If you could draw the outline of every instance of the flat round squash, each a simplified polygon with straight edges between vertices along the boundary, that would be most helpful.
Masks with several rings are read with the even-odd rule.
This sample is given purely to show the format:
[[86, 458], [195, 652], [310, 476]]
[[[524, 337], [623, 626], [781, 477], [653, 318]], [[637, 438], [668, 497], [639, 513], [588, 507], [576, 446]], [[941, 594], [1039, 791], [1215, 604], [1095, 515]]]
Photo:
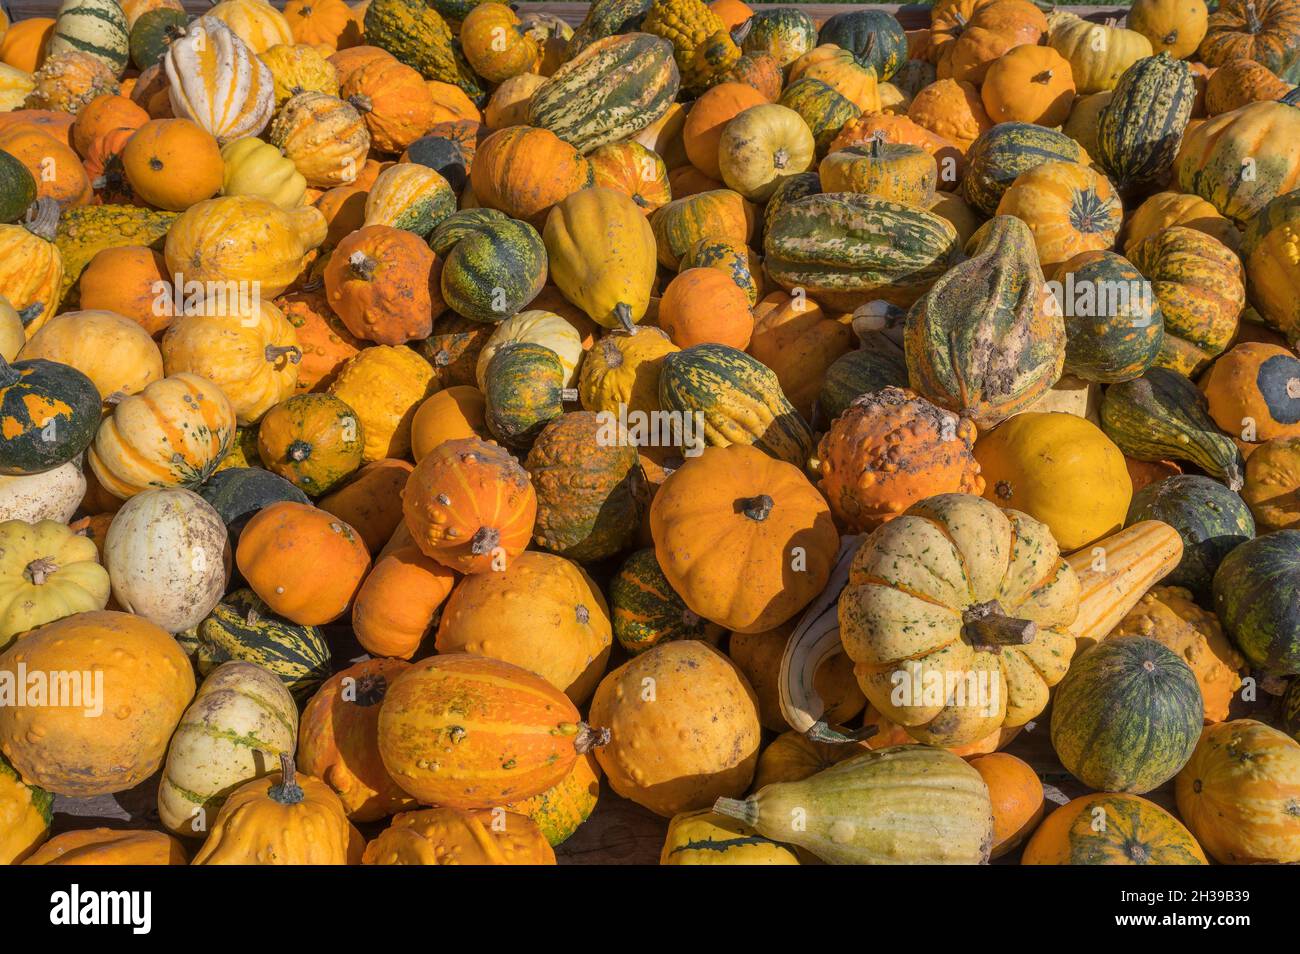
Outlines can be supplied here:
[[1058, 808], [1039, 826], [1025, 848], [1020, 863], [1030, 865], [1203, 865], [1208, 863], [1197, 841], [1173, 815], [1154, 803], [1134, 795], [1099, 793], [1077, 798]]

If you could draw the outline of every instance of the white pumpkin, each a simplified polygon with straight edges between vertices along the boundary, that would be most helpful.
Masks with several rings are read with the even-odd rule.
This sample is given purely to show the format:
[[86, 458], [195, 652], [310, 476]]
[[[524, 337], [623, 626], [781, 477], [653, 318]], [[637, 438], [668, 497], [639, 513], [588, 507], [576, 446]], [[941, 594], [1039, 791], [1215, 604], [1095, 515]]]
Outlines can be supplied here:
[[548, 348], [558, 356], [565, 374], [565, 387], [572, 387], [576, 381], [578, 366], [584, 353], [580, 334], [572, 324], [557, 314], [542, 310], [522, 311], [497, 325], [480, 352], [476, 369], [477, 384], [484, 391], [487, 367], [494, 354], [505, 345], [518, 342], [529, 342]]
[[269, 69], [246, 43], [223, 22], [209, 15], [201, 17], [191, 24], [184, 35], [171, 43], [163, 59], [172, 110], [176, 116], [191, 119], [223, 143], [246, 136], [256, 136], [267, 126], [274, 109], [273, 77]]
[[46, 519], [67, 523], [75, 513], [86, 492], [86, 482], [82, 467], [82, 458], [79, 454], [75, 459], [41, 474], [21, 476], [0, 476], [0, 520], [15, 519], [34, 522]]
[[128, 317], [109, 310], [66, 311], [43, 324], [23, 348], [19, 359], [41, 358], [72, 366], [90, 378], [103, 399], [133, 395], [163, 377], [163, 359], [158, 347], [145, 328]]
[[210, 613], [225, 592], [230, 570], [230, 555], [227, 531], [217, 511], [194, 492], [177, 488], [146, 490], [130, 498], [115, 515], [104, 540], [104, 562], [111, 579], [113, 596], [123, 609], [144, 617], [174, 634], [194, 627]]
[[7, 362], [13, 362], [25, 344], [25, 332], [19, 315], [6, 298], [0, 295], [0, 356]]
[[279, 678], [268, 670], [248, 661], [229, 661], [215, 668], [204, 681], [171, 738], [158, 795], [158, 810], [162, 824], [175, 833], [192, 837], [205, 835], [230, 790], [245, 782], [279, 770], [279, 753], [294, 753], [298, 730], [298, 714], [294, 700]]

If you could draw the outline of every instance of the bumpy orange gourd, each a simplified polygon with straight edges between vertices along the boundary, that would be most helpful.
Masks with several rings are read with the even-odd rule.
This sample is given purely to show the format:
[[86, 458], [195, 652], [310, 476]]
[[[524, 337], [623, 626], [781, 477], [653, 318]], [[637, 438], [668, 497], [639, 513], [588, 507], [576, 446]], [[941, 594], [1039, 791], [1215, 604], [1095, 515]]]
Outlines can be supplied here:
[[157, 866], [188, 864], [187, 852], [179, 839], [160, 831], [122, 830], [95, 828], [67, 832], [53, 838], [24, 861], [25, 865], [56, 865], [101, 866], [144, 865]]
[[324, 275], [329, 304], [356, 337], [382, 344], [395, 345], [427, 337], [432, 329], [432, 315], [444, 310], [439, 296], [435, 309], [432, 294], [438, 288], [431, 278], [437, 259], [426, 243], [416, 234], [386, 225], [370, 225], [356, 231], [342, 241], [331, 256]]
[[554, 852], [535, 823], [527, 817], [512, 811], [462, 811], [446, 807], [403, 813], [365, 849], [363, 865], [555, 865]]

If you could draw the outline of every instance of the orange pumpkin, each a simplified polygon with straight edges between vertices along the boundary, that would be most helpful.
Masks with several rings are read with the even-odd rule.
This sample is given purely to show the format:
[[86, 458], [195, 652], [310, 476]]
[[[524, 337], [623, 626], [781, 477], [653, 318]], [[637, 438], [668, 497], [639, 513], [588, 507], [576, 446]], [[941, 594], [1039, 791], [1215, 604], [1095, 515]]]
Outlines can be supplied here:
[[708, 266], [685, 269], [669, 283], [660, 302], [658, 323], [677, 347], [682, 348], [705, 343], [720, 343], [742, 351], [748, 346], [754, 327], [754, 321], [745, 292], [723, 271]]
[[1075, 96], [1075, 85], [1070, 62], [1050, 46], [1023, 45], [1011, 49], [991, 64], [984, 78], [981, 94], [986, 113], [994, 122], [1017, 121], [1049, 126], [1060, 126], [1069, 115]]
[[948, 190], [955, 188], [965, 164], [963, 152], [956, 143], [927, 129], [906, 116], [880, 113], [864, 116], [846, 125], [830, 146], [830, 153], [853, 146], [867, 145], [878, 136], [885, 142], [919, 146], [934, 158], [938, 171], [938, 188]]
[[763, 298], [754, 309], [754, 329], [748, 348], [749, 353], [775, 372], [783, 393], [807, 421], [811, 421], [813, 405], [820, 392], [826, 371], [835, 360], [855, 347], [856, 339], [851, 324], [828, 315], [817, 303], [806, 297], [795, 298], [783, 291], [776, 291]]
[[365, 216], [365, 207], [368, 194], [367, 188], [354, 183], [333, 188], [323, 193], [314, 204], [324, 217], [327, 224], [327, 233], [324, 245], [331, 248], [336, 246], [348, 236], [362, 228]]
[[477, 438], [489, 441], [490, 437], [485, 420], [485, 397], [478, 388], [468, 385], [456, 385], [433, 394], [421, 404], [412, 421], [411, 430], [412, 454], [417, 463], [430, 452], [446, 441], [454, 439]]
[[248, 523], [239, 537], [235, 563], [251, 587], [273, 611], [301, 625], [318, 625], [336, 620], [346, 611], [370, 566], [370, 558], [360, 534], [334, 515], [306, 504], [284, 501], [263, 508]]
[[427, 337], [432, 329], [432, 316], [444, 310], [440, 296], [435, 300], [432, 293], [438, 289], [433, 277], [437, 259], [426, 243], [414, 233], [386, 225], [371, 225], [359, 229], [343, 239], [330, 257], [324, 273], [328, 303], [354, 336], [380, 344], [395, 345]]
[[379, 47], [362, 44], [341, 50], [328, 57], [328, 61], [335, 67], [341, 85], [357, 70], [373, 62], [395, 59], [389, 52]]
[[1205, 83], [1205, 111], [1208, 116], [1217, 116], [1257, 101], [1279, 99], [1292, 89], [1291, 85], [1281, 79], [1267, 67], [1253, 60], [1237, 59], [1216, 68]]
[[15, 126], [34, 126], [72, 149], [72, 126], [76, 117], [69, 112], [39, 109], [22, 109], [4, 113], [0, 111], [0, 131], [7, 130]]
[[695, 102], [687, 116], [683, 130], [683, 140], [690, 163], [712, 179], [722, 179], [718, 157], [719, 145], [724, 127], [732, 119], [750, 107], [767, 103], [768, 99], [754, 87], [744, 83], [728, 82], [711, 87]]
[[401, 493], [414, 466], [404, 460], [386, 458], [365, 464], [346, 484], [318, 500], [320, 508], [338, 517], [359, 532], [369, 552], [376, 553], [386, 544], [402, 520]]
[[302, 355], [298, 365], [297, 392], [303, 392], [321, 389], [329, 385], [340, 367], [359, 352], [362, 344], [337, 317], [329, 306], [323, 290], [294, 292], [278, 298], [275, 302], [294, 329]]
[[991, 857], [996, 858], [1006, 854], [1018, 847], [1033, 831], [1043, 816], [1045, 808], [1044, 791], [1040, 780], [1031, 767], [1020, 759], [1006, 753], [997, 752], [975, 758], [970, 763], [980, 774], [988, 787], [993, 810], [994, 830]]
[[112, 311], [130, 318], [142, 326], [152, 336], [164, 331], [172, 320], [174, 309], [157, 307], [159, 288], [171, 285], [172, 280], [161, 253], [142, 246], [122, 246], [102, 250], [95, 255], [82, 273], [79, 283], [81, 306], [85, 309]]
[[925, 128], [952, 141], [965, 151], [975, 139], [993, 125], [982, 103], [979, 90], [971, 83], [949, 79], [941, 79], [919, 91], [908, 107], [908, 117]]
[[144, 124], [134, 133], [123, 151], [122, 160], [128, 181], [139, 196], [150, 204], [171, 211], [182, 211], [218, 193], [223, 183], [224, 165], [216, 139], [196, 123], [186, 119], [154, 119]]
[[500, 210], [515, 218], [526, 220], [540, 231], [551, 208], [573, 192], [594, 184], [594, 174], [590, 162], [573, 147], [547, 130], [526, 126], [513, 126], [492, 133], [480, 143], [472, 164], [470, 183], [475, 198], [482, 206]]
[[602, 146], [588, 156], [593, 169], [596, 185], [613, 189], [629, 196], [646, 215], [668, 203], [673, 197], [667, 168], [662, 158], [634, 139]]
[[352, 612], [353, 631], [362, 647], [374, 655], [411, 659], [433, 628], [439, 610], [453, 589], [459, 574], [422, 553], [404, 526], [399, 524], [388, 546], [378, 557], [357, 595]]
[[336, 50], [358, 45], [361, 40], [362, 30], [352, 11], [343, 0], [288, 0], [282, 11], [291, 29], [295, 43], [315, 46], [323, 45]]
[[714, 179], [702, 172], [694, 166], [687, 164], [670, 171], [669, 176], [670, 194], [675, 199], [684, 198], [702, 193], [725, 189], [725, 183], [720, 180]]
[[28, 169], [36, 185], [37, 198], [51, 198], [64, 207], [87, 205], [94, 197], [91, 182], [77, 154], [62, 141], [44, 132], [38, 125], [23, 123], [0, 129], [0, 150], [10, 154]]
[[[450, 122], [466, 122], [481, 123], [484, 117], [478, 108], [465, 92], [459, 87], [452, 84], [436, 80], [428, 80], [426, 85], [432, 97], [438, 118], [434, 126]], [[434, 127], [430, 127], [427, 134], [433, 132]]]
[[120, 830], [104, 828], [94, 828], [66, 832], [48, 841], [24, 861], [23, 865], [57, 865], [102, 866], [144, 865], [157, 866], [189, 864], [185, 848], [177, 838], [162, 832], [149, 830]]
[[475, 5], [464, 18], [459, 35], [460, 46], [468, 63], [477, 74], [492, 83], [499, 83], [531, 70], [536, 65], [540, 52], [536, 39], [522, 27], [520, 20], [512, 8], [500, 3], [486, 2]]
[[418, 71], [389, 57], [373, 59], [351, 72], [341, 84], [341, 96], [362, 113], [375, 151], [398, 154], [440, 119], [432, 95]]
[[86, 159], [90, 146], [100, 137], [113, 130], [122, 128], [137, 129], [149, 121], [148, 113], [127, 97], [120, 95], [103, 95], [93, 100], [78, 112], [72, 126], [72, 144], [77, 153]]
[[0, 42], [0, 62], [31, 74], [43, 63], [47, 47], [55, 25], [55, 20], [47, 17], [34, 17], [18, 21], [10, 25]]

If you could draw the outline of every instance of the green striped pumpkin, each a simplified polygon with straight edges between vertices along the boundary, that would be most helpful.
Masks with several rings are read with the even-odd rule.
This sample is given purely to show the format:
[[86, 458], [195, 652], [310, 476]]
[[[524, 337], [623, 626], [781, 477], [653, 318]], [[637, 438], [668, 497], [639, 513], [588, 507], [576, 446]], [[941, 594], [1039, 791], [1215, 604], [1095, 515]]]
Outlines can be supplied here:
[[101, 398], [95, 386], [87, 376], [72, 366], [43, 359], [32, 359], [7, 363], [0, 357], [0, 456], [0, 476], [19, 476], [39, 474], [62, 465], [83, 452], [93, 439], [101, 419]]
[[1072, 775], [1088, 786], [1101, 791], [1143, 794], [1171, 779], [1189, 760], [1199, 738], [1203, 722], [1203, 699], [1194, 673], [1182, 658], [1156, 640], [1143, 636], [1115, 636], [1101, 642], [1076, 659], [1054, 694], [1051, 721], [1051, 740], [1059, 760]]
[[634, 655], [647, 651], [660, 643], [682, 639], [701, 639], [716, 644], [723, 632], [722, 627], [703, 619], [689, 609], [679, 595], [674, 591], [661, 570], [653, 548], [645, 548], [630, 555], [610, 581], [609, 597], [613, 634], [626, 651]]
[[565, 372], [559, 356], [550, 349], [532, 342], [511, 342], [498, 349], [489, 361], [484, 382], [485, 416], [488, 429], [502, 444], [515, 450], [527, 449], [549, 422], [563, 414], [563, 394]]
[[888, 12], [881, 10], [855, 10], [833, 15], [822, 25], [818, 37], [818, 44], [833, 44], [851, 52], [860, 66], [874, 70], [881, 81], [889, 81], [908, 59], [908, 46], [906, 33], [896, 18]]
[[530, 224], [511, 218], [498, 210], [478, 208], [452, 213], [434, 229], [428, 243], [442, 261], [441, 289], [444, 302], [458, 314], [477, 321], [496, 324], [518, 313], [542, 291], [547, 273], [547, 257], [543, 239]]
[[588, 46], [603, 38], [639, 28], [640, 23], [652, 4], [652, 0], [595, 0], [588, 8], [582, 23], [575, 28], [566, 50], [565, 59], [572, 60]]
[[274, 673], [299, 703], [310, 696], [331, 671], [331, 653], [320, 630], [315, 627], [295, 624], [277, 615], [250, 589], [237, 589], [225, 597], [195, 629], [177, 635], [177, 639], [193, 661], [200, 676], [205, 676], [222, 663], [237, 660], [254, 663]]
[[985, 216], [994, 215], [1003, 194], [1020, 174], [1045, 162], [1054, 161], [1086, 162], [1085, 152], [1076, 141], [1060, 131], [1030, 123], [1004, 122], [994, 126], [978, 137], [970, 147], [966, 155], [967, 167], [961, 183], [962, 194], [970, 205]]
[[47, 51], [49, 55], [67, 51], [75, 51], [87, 54], [101, 61], [119, 77], [127, 66], [130, 56], [129, 31], [125, 13], [116, 0], [65, 0], [59, 7]]
[[772, 194], [768, 199], [763, 211], [763, 234], [768, 234], [781, 211], [788, 204], [808, 196], [820, 194], [823, 190], [817, 170], [812, 170], [784, 178], [780, 182]]
[[816, 23], [808, 13], [795, 7], [782, 7], [757, 11], [745, 24], [737, 28], [736, 35], [742, 35], [742, 50], [747, 53], [767, 53], [773, 56], [783, 69], [817, 45], [818, 35]]
[[1300, 530], [1285, 529], [1263, 535], [1238, 546], [1224, 558], [1214, 576], [1212, 590], [1215, 611], [1231, 639], [1253, 666], [1278, 675], [1300, 675], [1300, 616], [1295, 609], [1300, 591]]
[[752, 357], [726, 345], [706, 342], [665, 356], [660, 376], [660, 404], [666, 410], [701, 415], [704, 427], [704, 443], [709, 446], [727, 446], [738, 443], [752, 445], [773, 457], [804, 468], [813, 447], [813, 436], [808, 426], [784, 395], [774, 372]]
[[946, 219], [925, 210], [867, 195], [838, 193], [807, 196], [787, 204], [764, 239], [765, 266], [771, 279], [786, 290], [803, 288], [808, 296], [824, 305], [849, 311], [875, 298], [908, 306], [954, 263], [959, 252], [957, 231]]
[[[1063, 315], [1066, 332], [1065, 372], [1089, 381], [1108, 383], [1130, 380], [1140, 375], [1156, 361], [1165, 340], [1164, 318], [1151, 285], [1126, 258], [1107, 250], [1080, 253], [1064, 263], [1056, 273], [1052, 285]], [[1114, 293], [1123, 289], [1123, 296]]]
[[36, 188], [35, 181], [29, 170], [17, 159], [7, 152], [0, 151], [0, 224], [8, 224], [17, 222], [23, 218], [28, 209], [36, 199]]
[[600, 39], [563, 65], [533, 94], [528, 104], [527, 125], [547, 129], [585, 155], [605, 144], [627, 140], [656, 121], [670, 108], [679, 90], [680, 76], [673, 54], [673, 45], [668, 40], [642, 32]]
[[825, 425], [833, 421], [859, 396], [889, 386], [904, 388], [908, 386], [906, 362], [901, 349], [879, 336], [879, 347], [866, 347], [844, 354], [831, 363], [824, 376], [818, 400], [818, 420]]
[[1110, 99], [1099, 114], [1097, 134], [1099, 164], [1121, 193], [1129, 194], [1165, 183], [1168, 179], [1196, 98], [1195, 84], [1189, 66], [1165, 52], [1138, 60], [1121, 75]]
[[1243, 484], [1243, 462], [1237, 447], [1230, 438], [1222, 433], [1208, 415], [1204, 396], [1187, 377], [1167, 369], [1152, 366], [1139, 378], [1111, 385], [1105, 391], [1100, 412], [1101, 425], [1105, 432], [1127, 456], [1146, 461], [1173, 459], [1192, 462], [1211, 475], [1221, 479], [1235, 492]]
[[485, 95], [478, 78], [462, 57], [448, 26], [436, 9], [420, 0], [371, 0], [366, 9], [363, 28], [366, 44], [384, 49], [401, 62], [417, 70], [427, 80], [435, 80], [456, 85], [482, 106]]
[[846, 125], [860, 117], [861, 111], [855, 104], [828, 84], [813, 77], [803, 77], [786, 87], [779, 100], [779, 104], [792, 110], [800, 115], [813, 133], [818, 157], [825, 157], [832, 142]]

